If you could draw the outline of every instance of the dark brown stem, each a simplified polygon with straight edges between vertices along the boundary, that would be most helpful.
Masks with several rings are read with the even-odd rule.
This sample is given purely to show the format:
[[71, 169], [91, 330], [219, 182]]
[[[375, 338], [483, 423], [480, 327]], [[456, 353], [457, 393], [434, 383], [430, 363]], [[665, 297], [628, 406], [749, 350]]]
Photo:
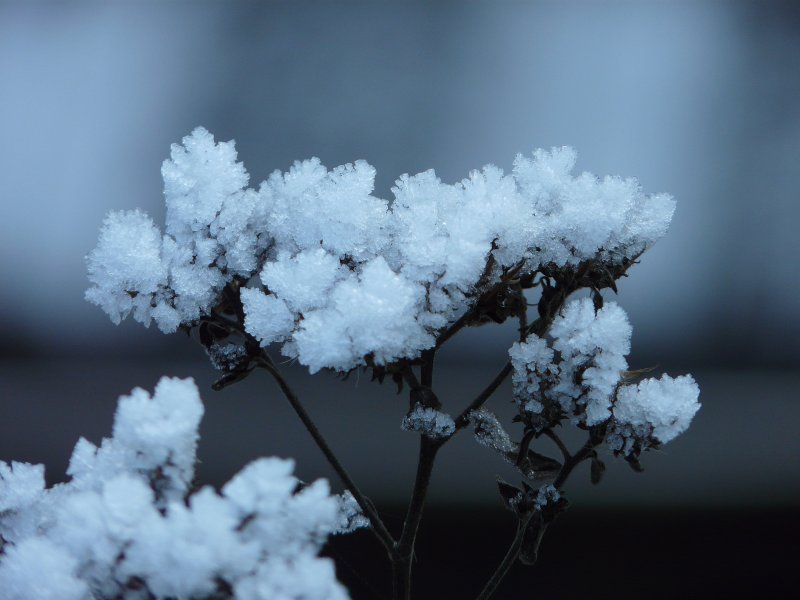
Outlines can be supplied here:
[[436, 349], [432, 348], [423, 352], [421, 356], [422, 361], [421, 366], [420, 382], [422, 386], [431, 389], [433, 384], [433, 376], [434, 364]]
[[436, 342], [436, 349], [440, 348], [447, 341], [467, 325], [467, 324], [474, 316], [474, 310], [469, 310], [457, 320], [446, 330], [439, 335]]
[[395, 558], [395, 541], [378, 514], [374, 506], [361, 492], [334, 453], [286, 380], [268, 357], [258, 363], [271, 374], [314, 441], [345, 486], [352, 494], [359, 506], [369, 519], [371, 524], [371, 529], [384, 546], [391, 557]]
[[401, 368], [401, 373], [404, 379], [411, 389], [416, 389], [421, 387], [418, 379], [411, 366], [406, 364]]
[[469, 413], [480, 408], [491, 396], [509, 375], [512, 370], [512, 365], [508, 361], [500, 371], [490, 383], [462, 412], [455, 420], [456, 430], [457, 431], [465, 427], [469, 421]]
[[566, 446], [563, 442], [553, 430], [548, 428], [543, 431], [543, 434], [552, 440], [557, 446], [561, 452], [566, 463], [573, 458]]
[[395, 555], [393, 559], [393, 591], [395, 600], [406, 600], [410, 598], [411, 588], [411, 572], [414, 553], [414, 547], [421, 520], [425, 502], [437, 453], [442, 444], [423, 435], [420, 439], [420, 446], [417, 470], [412, 496], [407, 511], [401, 535], [395, 546]]
[[[411, 590], [411, 574], [414, 557], [414, 548], [432, 475], [435, 459], [439, 449], [446, 440], [434, 440], [422, 434], [420, 441], [418, 463], [414, 486], [400, 537], [395, 546], [395, 553], [392, 560], [393, 593], [396, 600], [406, 600], [410, 598]], [[420, 380], [418, 383], [410, 367], [403, 372], [411, 388], [412, 401], [416, 394], [421, 392], [438, 404], [432, 391], [435, 348], [423, 353], [420, 371]]]
[[517, 528], [515, 536], [506, 554], [498, 567], [475, 600], [487, 600], [494, 593], [501, 582], [515, 562], [520, 552], [528, 524], [533, 516], [533, 513], [525, 519], [519, 520], [517, 524]]
[[566, 481], [576, 466], [577, 466], [591, 455], [596, 445], [589, 439], [582, 447], [582, 448], [568, 459], [565, 462], [552, 484], [559, 491]]

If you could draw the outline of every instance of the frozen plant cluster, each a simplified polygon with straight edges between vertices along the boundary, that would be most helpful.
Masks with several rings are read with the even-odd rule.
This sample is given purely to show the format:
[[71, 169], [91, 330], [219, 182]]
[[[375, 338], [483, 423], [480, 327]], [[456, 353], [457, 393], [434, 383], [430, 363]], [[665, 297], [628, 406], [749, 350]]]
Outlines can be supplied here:
[[612, 432], [608, 440], [611, 449], [626, 455], [670, 441], [687, 429], [699, 406], [699, 388], [690, 375], [673, 379], [666, 375], [659, 379], [646, 379], [635, 385], [624, 384], [628, 366], [625, 356], [629, 353], [632, 330], [625, 313], [619, 305], [609, 302], [597, 310], [589, 297], [570, 301], [555, 318], [549, 331], [551, 342], [532, 334], [523, 342], [516, 342], [508, 352], [514, 369], [512, 377], [515, 398], [525, 419], [537, 430], [553, 427], [566, 417], [578, 426], [591, 427], [610, 424]]
[[698, 401], [699, 389], [693, 378], [688, 375], [673, 378], [664, 374], [660, 379], [651, 378], [641, 381], [636, 385], [625, 385], [620, 387], [614, 404], [612, 426], [607, 441], [613, 451], [627, 455], [638, 454], [644, 450], [670, 441], [685, 431], [689, 426], [700, 405]]
[[336, 580], [333, 563], [317, 554], [328, 535], [366, 524], [349, 494], [342, 499], [332, 496], [324, 479], [304, 486], [292, 475], [293, 461], [274, 458], [257, 459], [233, 477], [218, 493], [208, 486], [189, 494], [194, 468], [198, 426], [204, 409], [193, 381], [162, 378], [152, 397], [140, 388], [119, 400], [111, 438], [104, 439], [99, 448], [82, 438], [76, 446], [68, 468], [69, 482], [46, 489], [43, 465], [0, 462], [0, 596], [8, 600], [84, 600], [91, 597], [120, 599], [230, 597], [255, 600], [348, 598], [346, 591]]
[[481, 445], [497, 452], [504, 456], [511, 454], [517, 449], [517, 445], [512, 441], [509, 435], [502, 426], [496, 416], [485, 408], [482, 408], [478, 410], [474, 410], [469, 413], [469, 421], [474, 426], [475, 437], [476, 441]]
[[447, 414], [430, 407], [425, 407], [421, 404], [417, 402], [412, 409], [403, 419], [401, 423], [401, 429], [408, 431], [416, 432], [432, 439], [443, 439], [452, 435], [455, 431], [455, 423], [452, 418]]
[[[291, 464], [274, 459], [251, 464], [218, 493], [205, 488], [184, 500], [191, 477], [197, 419], [128, 417], [121, 422], [146, 422], [148, 426], [124, 427], [99, 449], [82, 442], [75, 451], [67, 486], [45, 491], [36, 467], [5, 467], [7, 510], [0, 515], [6, 546], [0, 584], [24, 586], [39, 556], [64, 588], [126, 598], [234, 595], [238, 598], [337, 597], [344, 593], [317, 550], [327, 534], [368, 525], [392, 560], [394, 597], [409, 598], [414, 546], [436, 454], [459, 430], [471, 425], [478, 443], [499, 454], [524, 477], [520, 487], [498, 480], [500, 494], [518, 519], [517, 538], [480, 597], [488, 597], [516, 558], [531, 565], [547, 525], [567, 508], [563, 486], [579, 464], [589, 460], [591, 481], [599, 482], [605, 467], [596, 450], [604, 443], [638, 470], [638, 456], [682, 434], [699, 408], [697, 385], [690, 376], [634, 381], [639, 372], [629, 370], [631, 326], [623, 309], [603, 296], [667, 230], [675, 205], [670, 195], [645, 195], [635, 180], [573, 173], [577, 154], [567, 147], [517, 156], [510, 174], [489, 164], [456, 184], [444, 184], [432, 170], [396, 179], [391, 201], [373, 196], [375, 170], [363, 160], [329, 170], [316, 159], [299, 161], [253, 188], [231, 142], [220, 143], [199, 127], [173, 147], [162, 167], [167, 215], [163, 232], [140, 210], [110, 213], [105, 219], [96, 248], [86, 257], [91, 286], [85, 294], [117, 323], [128, 316], [164, 331], [195, 334], [223, 375], [214, 385], [217, 390], [262, 368], [271, 375], [351, 494], [334, 500], [323, 482], [302, 488], [291, 476]], [[267, 350], [272, 344], [314, 373], [324, 368], [346, 375], [359, 367], [410, 388], [410, 408], [401, 428], [421, 435], [418, 471], [401, 534], [396, 538], [332, 452]], [[463, 328], [516, 318], [519, 336], [499, 374], [454, 419], [445, 412], [433, 387], [436, 351]], [[522, 430], [517, 442], [484, 405], [510, 374]], [[581, 449], [570, 450], [555, 430], [566, 421], [589, 433]], [[538, 453], [533, 447], [544, 436], [561, 452], [561, 460]], [[77, 544], [91, 527], [105, 542], [90, 551]], [[190, 422], [165, 445], [161, 423]], [[130, 522], [119, 516], [120, 497], [139, 499], [124, 512], [139, 515]], [[584, 289], [590, 297], [570, 299]], [[79, 492], [89, 500], [70, 501]], [[171, 551], [179, 543], [190, 550]]]
[[[105, 220], [97, 246], [87, 258], [91, 286], [86, 298], [101, 307], [117, 323], [128, 315], [148, 326], [153, 320], [164, 333], [190, 327], [231, 302], [230, 294], [243, 306], [245, 331], [263, 346], [281, 342], [283, 354], [317, 371], [325, 367], [345, 372], [362, 365], [385, 365], [401, 359], [412, 359], [435, 345], [437, 334], [464, 315], [484, 291], [493, 288], [507, 272], [534, 273], [541, 269], [570, 268], [591, 260], [610, 266], [627, 264], [666, 232], [675, 204], [668, 194], [644, 195], [636, 180], [572, 173], [577, 154], [567, 147], [517, 156], [511, 174], [489, 165], [454, 184], [443, 183], [432, 170], [411, 176], [403, 175], [395, 182], [392, 201], [373, 196], [375, 169], [362, 160], [329, 170], [316, 159], [297, 162], [285, 173], [276, 171], [256, 188], [248, 188], [249, 176], [237, 158], [233, 142], [217, 143], [209, 132], [199, 127], [172, 149], [162, 168], [167, 214], [165, 231], [160, 231], [148, 216], [137, 210], [111, 213]], [[590, 421], [604, 417], [603, 400], [588, 398]], [[219, 345], [223, 360], [236, 355], [236, 349]], [[602, 381], [596, 394], [605, 395]]]

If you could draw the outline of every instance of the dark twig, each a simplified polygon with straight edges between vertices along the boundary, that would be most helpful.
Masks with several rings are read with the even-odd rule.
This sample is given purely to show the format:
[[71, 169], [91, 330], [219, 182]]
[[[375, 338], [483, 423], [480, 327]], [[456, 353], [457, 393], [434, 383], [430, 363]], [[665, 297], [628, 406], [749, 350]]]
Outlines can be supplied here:
[[570, 461], [573, 458], [566, 446], [557, 434], [552, 430], [552, 429], [548, 428], [543, 431], [543, 434], [549, 438], [557, 445], [563, 456], [565, 463]]
[[480, 408], [491, 396], [503, 382], [512, 370], [512, 366], [509, 360], [490, 383], [462, 412], [455, 420], [456, 431], [458, 431], [466, 426], [469, 421], [469, 413]]
[[407, 511], [401, 536], [395, 546], [396, 553], [393, 559], [392, 569], [394, 600], [406, 600], [410, 598], [411, 588], [411, 570], [415, 543], [422, 517], [423, 510], [437, 453], [442, 444], [423, 435], [420, 438], [420, 446], [418, 464], [413, 491]]
[[530, 521], [534, 516], [535, 513], [531, 513], [527, 518], [518, 520], [516, 533], [512, 542], [506, 554], [500, 564], [497, 568], [476, 599], [477, 600], [487, 600], [494, 593], [501, 582], [515, 562], [520, 552], [523, 542], [526, 530]]

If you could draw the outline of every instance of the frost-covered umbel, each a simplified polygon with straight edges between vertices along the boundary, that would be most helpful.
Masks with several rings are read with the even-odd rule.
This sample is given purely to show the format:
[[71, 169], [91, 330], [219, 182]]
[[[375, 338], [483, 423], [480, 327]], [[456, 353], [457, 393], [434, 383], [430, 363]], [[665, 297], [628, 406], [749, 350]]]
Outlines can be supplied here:
[[645, 379], [637, 385], [625, 385], [624, 380], [628, 367], [625, 357], [630, 351], [631, 327], [622, 308], [612, 301], [597, 310], [589, 298], [570, 301], [554, 320], [549, 331], [551, 343], [531, 333], [524, 342], [516, 342], [509, 351], [513, 369], [514, 394], [525, 421], [538, 431], [555, 426], [565, 417], [580, 426], [591, 427], [610, 424], [609, 446], [617, 453], [638, 455], [642, 450], [670, 441], [687, 429], [699, 406], [699, 388], [691, 377]]
[[[248, 188], [248, 175], [236, 155], [233, 142], [218, 143], [201, 127], [173, 148], [162, 168], [167, 214], [165, 233], [140, 211], [114, 212], [105, 219], [98, 245], [87, 258], [91, 286], [86, 297], [104, 309], [115, 323], [129, 315], [148, 326], [153, 320], [164, 333], [195, 324], [223, 302], [226, 289], [240, 295], [246, 331], [263, 346], [282, 342], [282, 353], [317, 371], [323, 367], [346, 371], [363, 364], [384, 365], [402, 358], [413, 358], [434, 345], [437, 334], [468, 311], [480, 293], [497, 283], [505, 269], [516, 268], [522, 273], [577, 265], [590, 259], [608, 266], [627, 264], [666, 232], [675, 205], [666, 194], [646, 196], [635, 180], [572, 173], [577, 154], [569, 147], [535, 151], [530, 157], [518, 155], [510, 175], [491, 165], [452, 185], [441, 182], [432, 171], [397, 179], [391, 202], [373, 196], [375, 170], [362, 160], [329, 171], [316, 159], [295, 163], [287, 173], [275, 172], [256, 189]], [[590, 419], [602, 418], [602, 401], [589, 397]], [[220, 346], [224, 358], [236, 350]], [[602, 382], [598, 382], [598, 395], [605, 394]]]
[[0, 462], [0, 597], [9, 600], [84, 600], [88, 598], [219, 598], [260, 599], [297, 598], [326, 600], [348, 597], [343, 587], [337, 582], [332, 561], [317, 556], [320, 548], [329, 534], [365, 524], [350, 495], [342, 499], [332, 496], [324, 479], [303, 487], [293, 475], [293, 461], [274, 458], [259, 459], [243, 469], [217, 493], [208, 486], [186, 496], [193, 474], [198, 425], [204, 409], [192, 380], [161, 379], [152, 398], [142, 388], [119, 400], [112, 437], [103, 440], [99, 448], [81, 438], [68, 465], [71, 481], [46, 489], [43, 465]]

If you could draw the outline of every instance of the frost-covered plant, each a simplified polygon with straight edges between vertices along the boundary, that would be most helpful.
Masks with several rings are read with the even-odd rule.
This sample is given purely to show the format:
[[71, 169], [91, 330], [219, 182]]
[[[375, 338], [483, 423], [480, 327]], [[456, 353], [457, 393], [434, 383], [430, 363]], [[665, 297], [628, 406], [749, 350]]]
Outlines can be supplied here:
[[77, 443], [68, 467], [69, 482], [46, 489], [43, 465], [0, 462], [0, 593], [7, 600], [114, 598], [239, 598], [256, 600], [278, 598], [347, 598], [347, 592], [337, 581], [331, 560], [316, 556], [330, 533], [347, 531], [360, 523], [349, 499], [332, 496], [324, 479], [305, 486], [292, 475], [293, 461], [274, 458], [259, 459], [244, 468], [218, 492], [209, 487], [192, 490], [198, 428], [204, 409], [193, 381], [162, 378], [152, 398], [142, 388], [119, 400], [112, 433], [98, 448], [83, 438]]
[[[471, 426], [477, 441], [520, 469], [521, 486], [498, 481], [501, 497], [518, 518], [517, 533], [506, 557], [478, 597], [487, 599], [516, 560], [533, 564], [548, 524], [567, 506], [563, 486], [577, 465], [590, 460], [592, 481], [598, 482], [605, 468], [596, 450], [604, 444], [638, 469], [641, 452], [664, 444], [685, 430], [698, 408], [698, 387], [690, 376], [634, 381], [639, 373], [628, 369], [631, 327], [621, 306], [604, 300], [602, 290], [617, 291], [616, 283], [667, 230], [675, 206], [668, 194], [645, 195], [635, 180], [572, 173], [577, 155], [567, 147], [517, 157], [510, 175], [490, 165], [454, 185], [442, 183], [432, 171], [397, 179], [391, 202], [372, 196], [375, 170], [362, 161], [328, 170], [316, 159], [295, 163], [287, 173], [275, 172], [256, 189], [247, 187], [249, 178], [231, 143], [218, 143], [200, 127], [173, 148], [162, 168], [168, 219], [163, 233], [142, 211], [112, 212], [103, 224], [98, 245], [87, 258], [91, 286], [86, 295], [117, 323], [126, 316], [168, 332], [194, 333], [222, 374], [214, 388], [225, 387], [261, 367], [271, 374], [350, 493], [349, 516], [357, 518], [360, 511], [392, 560], [394, 598], [408, 598], [414, 545], [437, 452], [457, 433]], [[399, 534], [392, 534], [325, 441], [267, 351], [274, 345], [314, 373], [324, 368], [343, 374], [362, 368], [382, 383], [387, 376], [410, 389], [410, 410], [401, 428], [421, 435], [418, 470], [404, 525]], [[477, 397], [453, 417], [445, 411], [432, 385], [436, 352], [464, 327], [517, 319], [520, 339], [511, 347], [507, 364]], [[239, 590], [213, 588], [207, 567], [175, 577], [93, 559], [84, 551], [74, 564], [51, 556], [58, 552], [58, 512], [42, 509], [47, 520], [31, 543], [56, 547], [42, 552], [7, 537], [1, 560], [6, 570], [39, 556], [58, 565], [52, 572], [74, 585], [75, 572], [90, 574], [100, 595], [111, 595], [134, 576], [158, 598], [177, 594], [175, 587], [194, 577], [199, 582], [188, 595], [219, 597]], [[187, 507], [172, 508], [184, 488], [173, 488], [187, 468], [160, 455], [162, 468], [150, 488], [138, 486], [143, 511], [161, 507], [155, 521], [211, 519], [197, 528], [225, 529], [230, 484], [218, 495], [209, 490], [194, 494]], [[502, 383], [511, 374], [520, 430], [512, 435], [484, 405]], [[73, 475], [93, 471], [95, 502], [101, 507], [108, 486], [137, 485], [132, 474], [120, 483], [102, 467], [84, 467], [80, 457], [94, 454], [79, 447]], [[311, 549], [302, 555], [313, 565], [321, 539], [299, 525], [292, 545]], [[571, 452], [556, 432], [565, 423], [587, 431], [582, 448]], [[15, 468], [11, 497], [45, 493], [21, 482], [32, 477], [30, 468]], [[229, 585], [240, 585], [233, 572], [253, 564], [231, 552], [225, 555]], [[546, 456], [531, 447], [542, 438], [549, 438], [561, 452], [560, 460]], [[263, 585], [281, 585], [292, 576], [271, 570]], [[273, 474], [245, 476], [252, 487]], [[127, 453], [140, 439], [118, 442]], [[334, 583], [320, 593], [339, 594]], [[269, 544], [266, 539], [248, 538], [253, 544]], [[589, 297], [571, 299], [582, 288]], [[147, 440], [143, 458], [152, 452]]]

